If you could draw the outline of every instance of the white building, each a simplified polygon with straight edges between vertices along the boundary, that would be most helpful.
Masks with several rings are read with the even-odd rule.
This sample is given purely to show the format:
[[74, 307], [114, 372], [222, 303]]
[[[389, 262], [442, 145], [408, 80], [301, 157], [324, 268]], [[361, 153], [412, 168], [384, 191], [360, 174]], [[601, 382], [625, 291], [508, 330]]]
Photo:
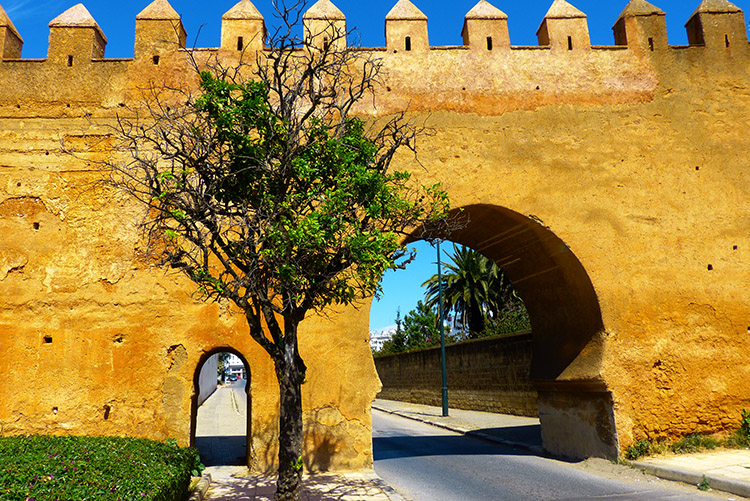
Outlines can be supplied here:
[[236, 377], [238, 379], [246, 379], [246, 370], [244, 364], [239, 357], [235, 355], [230, 353], [226, 361], [226, 365], [228, 368], [226, 374], [233, 379]]
[[390, 340], [393, 335], [396, 331], [395, 327], [393, 327], [384, 329], [379, 332], [375, 331], [370, 331], [370, 344], [372, 349], [378, 351], [382, 349], [383, 345], [386, 341]]

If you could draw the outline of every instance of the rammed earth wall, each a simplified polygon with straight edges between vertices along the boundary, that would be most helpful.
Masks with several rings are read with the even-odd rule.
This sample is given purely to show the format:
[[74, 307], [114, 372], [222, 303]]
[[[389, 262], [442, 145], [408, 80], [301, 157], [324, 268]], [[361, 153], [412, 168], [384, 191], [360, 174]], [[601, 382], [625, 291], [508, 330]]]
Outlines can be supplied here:
[[[642, 0], [628, 2], [615, 24], [615, 46], [590, 46], [586, 15], [563, 0], [555, 1], [539, 30], [539, 47], [511, 46], [506, 15], [482, 1], [464, 19], [464, 46], [430, 47], [425, 16], [408, 0], [400, 0], [385, 20], [386, 48], [357, 49], [382, 59], [383, 85], [355, 112], [370, 120], [409, 108], [408, 117], [432, 130], [418, 142], [419, 163], [408, 155], [398, 156], [395, 167], [410, 170], [421, 183], [441, 182], [469, 222], [450, 238], [480, 251], [502, 266], [525, 301], [532, 325], [530, 376], [536, 392], [545, 448], [560, 455], [613, 457], [639, 439], [673, 438], [692, 432], [724, 432], [737, 426], [741, 409], [750, 406], [750, 146], [750, 52], [743, 13], [729, 2], [704, 0], [688, 21], [689, 46], [669, 46], [664, 13]], [[127, 434], [189, 443], [195, 432], [195, 376], [202, 362], [218, 349], [230, 349], [248, 362], [250, 377], [249, 464], [260, 470], [273, 467], [278, 401], [274, 372], [267, 355], [250, 341], [243, 317], [228, 304], [196, 302], [186, 279], [152, 267], [141, 258], [137, 206], [98, 185], [97, 161], [111, 157], [115, 116], [137, 106], [152, 86], [162, 84], [196, 90], [189, 60], [219, 59], [225, 66], [254, 60], [263, 47], [263, 20], [249, 1], [243, 0], [223, 17], [221, 48], [187, 50], [181, 19], [165, 0], [157, 0], [136, 16], [134, 59], [106, 59], [104, 35], [83, 6], [78, 5], [51, 22], [48, 58], [23, 60], [21, 38], [4, 12], [0, 14], [0, 433]], [[307, 318], [301, 327], [300, 348], [309, 369], [303, 391], [306, 430], [305, 461], [310, 468], [357, 469], [372, 464], [370, 403], [380, 388], [367, 340], [368, 303]], [[308, 26], [344, 25], [344, 15], [325, 0], [307, 11]], [[62, 153], [60, 142], [76, 149], [77, 157]]]
[[[531, 381], [530, 372], [532, 349], [532, 334], [526, 334], [504, 338], [479, 339], [446, 346], [446, 364], [450, 407], [525, 416], [538, 416], [537, 393]], [[375, 365], [383, 387], [378, 398], [440, 406], [442, 401], [442, 376], [440, 347], [412, 352], [376, 357]]]

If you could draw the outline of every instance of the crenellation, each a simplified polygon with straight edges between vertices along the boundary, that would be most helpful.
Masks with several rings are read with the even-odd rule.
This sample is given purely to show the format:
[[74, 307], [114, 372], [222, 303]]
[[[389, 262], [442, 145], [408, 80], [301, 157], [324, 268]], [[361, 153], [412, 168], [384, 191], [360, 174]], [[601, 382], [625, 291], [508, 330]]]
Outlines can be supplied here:
[[[429, 46], [428, 17], [411, 0], [398, 0], [385, 18], [386, 47], [357, 49], [392, 54], [420, 54], [420, 59], [408, 59], [418, 65], [431, 53], [461, 52], [469, 48], [475, 61], [480, 57], [490, 57], [491, 52], [548, 51], [569, 61], [571, 52], [585, 58], [585, 52], [631, 49], [636, 56], [648, 52], [661, 52], [681, 47], [668, 45], [665, 12], [645, 0], [630, 0], [613, 25], [614, 45], [591, 45], [587, 15], [565, 0], [554, 0], [537, 30], [538, 46], [516, 46], [511, 44], [508, 28], [509, 16], [486, 0], [480, 0], [465, 16], [461, 33], [463, 46]], [[50, 35], [48, 49], [48, 63], [62, 68], [103, 60], [107, 38], [83, 4], [77, 4], [50, 22]], [[165, 57], [185, 49], [187, 35], [180, 16], [166, 0], [154, 0], [137, 15], [134, 58], [139, 65], [148, 64], [155, 66], [163, 64]], [[690, 45], [715, 49], [735, 49], [745, 52], [749, 46], [743, 10], [726, 0], [703, 0], [685, 25]], [[265, 49], [267, 32], [264, 18], [250, 0], [241, 0], [222, 16], [220, 49], [188, 49], [192, 51], [214, 51], [228, 62], [241, 57], [246, 51], [254, 54]], [[306, 11], [303, 18], [305, 36], [308, 44], [321, 48], [335, 39], [341, 48], [346, 46], [346, 17], [330, 0], [319, 0]], [[21, 59], [23, 40], [4, 10], [0, 5], [0, 54], [5, 62]]]
[[668, 46], [668, 42], [665, 13], [658, 8], [644, 0], [631, 0], [619, 16], [613, 28], [616, 45], [630, 47], [641, 52], [646, 51], [652, 52], [665, 50]]
[[4, 9], [0, 5], [0, 62], [4, 59], [15, 59], [20, 58], [23, 44], [23, 40], [8, 16]]
[[727, 49], [746, 44], [748, 40], [743, 10], [726, 0], [703, 0], [691, 16], [685, 25], [690, 45], [703, 45], [710, 49]]
[[422, 54], [430, 50], [428, 34], [427, 16], [408, 0], [399, 0], [386, 16], [385, 21], [386, 51], [390, 53], [405, 53]]
[[134, 56], [136, 60], [149, 60], [155, 65], [159, 64], [162, 57], [167, 54], [175, 52], [179, 49], [185, 48], [186, 38], [186, 33], [180, 16], [166, 0], [155, 0], [136, 16]]
[[226, 53], [242, 54], [244, 52], [262, 51], [265, 46], [266, 30], [264, 18], [253, 4], [248, 0], [241, 0], [222, 16], [221, 35], [221, 49]]
[[485, 0], [481, 0], [466, 14], [461, 34], [464, 45], [469, 47], [474, 51], [506, 50], [510, 48], [510, 40], [508, 26], [508, 16]]
[[94, 59], [103, 59], [107, 40], [103, 32], [89, 12], [83, 5], [79, 3], [64, 12], [49, 22], [50, 33], [47, 59], [54, 65], [72, 67], [81, 64], [88, 64]]
[[303, 17], [304, 38], [306, 45], [322, 50], [327, 50], [332, 43], [334, 50], [343, 50], [347, 44], [347, 39], [346, 19], [344, 14], [329, 0], [318, 0], [315, 4], [310, 7], [305, 13]]
[[590, 50], [591, 46], [586, 14], [576, 8], [564, 0], [555, 0], [546, 15], [537, 32], [539, 45], [550, 46], [553, 51], [577, 51]]

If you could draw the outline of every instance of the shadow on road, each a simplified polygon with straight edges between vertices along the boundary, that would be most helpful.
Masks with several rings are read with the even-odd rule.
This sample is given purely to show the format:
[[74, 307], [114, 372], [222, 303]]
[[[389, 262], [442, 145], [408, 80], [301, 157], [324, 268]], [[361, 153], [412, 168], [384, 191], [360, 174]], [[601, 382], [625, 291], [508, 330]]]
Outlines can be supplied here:
[[195, 448], [199, 451], [202, 463], [207, 466], [232, 465], [246, 465], [246, 436], [205, 436], [195, 438]]
[[[427, 436], [404, 436], [373, 437], [373, 456], [375, 461], [398, 458], [441, 455], [495, 455], [499, 454], [526, 455], [535, 455], [532, 452], [461, 435]], [[495, 428], [479, 429], [471, 433], [487, 435], [511, 442], [541, 445], [541, 425], [529, 425]]]

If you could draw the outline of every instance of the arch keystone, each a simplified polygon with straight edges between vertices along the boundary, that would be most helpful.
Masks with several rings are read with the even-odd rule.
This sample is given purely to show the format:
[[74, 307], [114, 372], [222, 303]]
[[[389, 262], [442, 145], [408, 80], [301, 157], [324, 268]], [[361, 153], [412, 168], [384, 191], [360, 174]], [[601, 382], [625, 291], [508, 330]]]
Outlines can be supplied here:
[[23, 40], [5, 11], [0, 4], [0, 60], [5, 59], [9, 59], [20, 58], [23, 42]]
[[346, 38], [347, 33], [345, 15], [329, 0], [319, 0], [307, 10], [303, 16], [304, 35], [306, 43], [310, 46], [324, 50], [332, 41], [336, 50], [341, 50], [345, 48], [347, 43]]
[[554, 0], [554, 1], [537, 31], [537, 37], [541, 46], [550, 46], [552, 50], [558, 51], [563, 50], [571, 51], [590, 50], [590, 39], [586, 14], [564, 0]]
[[385, 17], [386, 48], [388, 52], [395, 53], [423, 52], [429, 50], [429, 45], [427, 23], [428, 17], [409, 0], [399, 0]]
[[485, 0], [481, 0], [466, 14], [462, 31], [463, 42], [473, 50], [489, 51], [504, 48], [510, 48], [510, 43], [508, 25], [508, 16], [502, 11], [495, 7]]
[[148, 58], [153, 60], [154, 64], [158, 64], [159, 56], [165, 53], [172, 52], [185, 47], [186, 33], [180, 16], [172, 7], [167, 0], [155, 0], [136, 15], [135, 46], [134, 52], [136, 60]]
[[620, 14], [613, 28], [616, 45], [627, 45], [640, 51], [654, 51], [668, 48], [665, 14], [662, 10], [644, 0], [631, 0]]
[[221, 45], [222, 50], [237, 52], [264, 50], [266, 32], [264, 18], [250, 0], [241, 0], [222, 16]]
[[103, 32], [90, 13], [80, 2], [53, 19], [49, 24], [50, 31], [48, 51], [48, 61], [57, 64], [63, 64], [69, 66], [89, 62], [93, 59], [103, 58], [107, 41]]
[[741, 9], [727, 0], [703, 0], [690, 17], [685, 26], [687, 31], [689, 45], [704, 45], [708, 48], [722, 48], [726, 49], [744, 45], [747, 41], [747, 33], [745, 25], [744, 13]]

